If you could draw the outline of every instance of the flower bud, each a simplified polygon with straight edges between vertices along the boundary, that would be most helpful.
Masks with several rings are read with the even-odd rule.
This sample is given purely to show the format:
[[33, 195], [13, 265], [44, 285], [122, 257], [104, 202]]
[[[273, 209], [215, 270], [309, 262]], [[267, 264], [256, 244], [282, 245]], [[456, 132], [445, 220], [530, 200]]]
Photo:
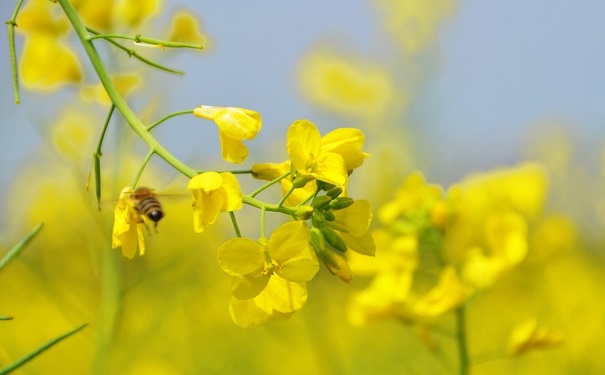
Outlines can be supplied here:
[[353, 199], [349, 197], [337, 197], [337, 198], [331, 201], [330, 204], [331, 208], [335, 210], [338, 210], [346, 208], [350, 206], [354, 203]]
[[323, 227], [321, 230], [321, 234], [322, 234], [326, 242], [335, 249], [343, 253], [347, 251], [347, 247], [344, 241], [341, 236], [332, 229], [328, 227]]
[[314, 179], [315, 178], [309, 175], [298, 175], [292, 182], [292, 184], [294, 188], [301, 188], [305, 186], [306, 184]]
[[317, 210], [318, 210], [329, 204], [332, 199], [331, 197], [327, 196], [318, 196], [314, 198], [312, 202], [312, 206]]
[[325, 220], [330, 221], [334, 221], [336, 219], [334, 214], [330, 211], [323, 211], [323, 215]]
[[296, 210], [295, 214], [299, 219], [304, 220], [308, 220], [313, 215], [314, 211], [314, 210], [311, 206], [303, 205], [304, 206], [299, 206]]
[[330, 196], [332, 199], [336, 199], [341, 193], [342, 195], [343, 189], [340, 187], [335, 187], [326, 192], [326, 195]]
[[340, 255], [333, 251], [328, 250], [324, 248], [324, 251], [317, 251], [318, 256], [324, 263], [331, 273], [337, 276], [343, 281], [348, 283], [352, 280], [353, 276], [352, 272], [344, 257]]
[[325, 243], [325, 239], [320, 231], [317, 227], [312, 227], [310, 231], [310, 241], [311, 245], [315, 248], [316, 252], [318, 255], [326, 251]]

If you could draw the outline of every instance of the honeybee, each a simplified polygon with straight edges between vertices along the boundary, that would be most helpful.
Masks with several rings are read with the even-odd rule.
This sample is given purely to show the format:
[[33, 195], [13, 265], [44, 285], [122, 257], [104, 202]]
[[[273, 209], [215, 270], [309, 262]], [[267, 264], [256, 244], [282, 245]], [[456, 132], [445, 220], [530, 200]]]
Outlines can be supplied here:
[[134, 204], [134, 206], [138, 213], [145, 216], [154, 222], [154, 227], [157, 227], [158, 222], [165, 216], [162, 207], [153, 190], [147, 187], [138, 187], [131, 193], [130, 198]]

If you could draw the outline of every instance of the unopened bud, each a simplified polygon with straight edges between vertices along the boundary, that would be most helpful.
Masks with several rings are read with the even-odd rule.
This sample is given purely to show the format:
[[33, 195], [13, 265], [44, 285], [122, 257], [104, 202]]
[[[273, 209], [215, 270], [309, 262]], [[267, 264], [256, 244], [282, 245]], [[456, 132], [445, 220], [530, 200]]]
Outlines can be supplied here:
[[335, 187], [326, 192], [326, 195], [330, 196], [331, 198], [335, 199], [342, 194], [343, 190], [341, 187]]
[[305, 186], [306, 184], [314, 179], [315, 178], [309, 175], [298, 175], [292, 182], [292, 184], [294, 188], [301, 188]]
[[326, 252], [325, 241], [325, 240], [320, 230], [316, 227], [312, 227], [310, 231], [310, 241], [311, 245], [315, 248], [316, 252], [318, 255], [322, 253]]
[[338, 210], [346, 208], [350, 206], [354, 203], [353, 199], [349, 197], [337, 197], [337, 198], [331, 201], [330, 204], [331, 208], [335, 209], [333, 210]]
[[347, 251], [347, 247], [344, 241], [341, 236], [332, 229], [328, 227], [324, 227], [320, 230], [326, 242], [335, 249], [343, 253]]
[[299, 219], [304, 220], [308, 220], [313, 214], [314, 210], [311, 206], [303, 205], [304, 206], [300, 206], [296, 209], [295, 214]]
[[317, 251], [318, 256], [324, 263], [331, 273], [337, 276], [343, 281], [348, 283], [352, 280], [353, 276], [352, 272], [344, 257], [330, 250], [324, 249], [324, 251]]
[[318, 196], [314, 198], [311, 205], [316, 209], [318, 210], [329, 204], [332, 199], [331, 197], [327, 196]]
[[334, 215], [331, 211], [323, 211], [323, 215], [325, 220], [330, 221], [334, 221], [336, 219]]

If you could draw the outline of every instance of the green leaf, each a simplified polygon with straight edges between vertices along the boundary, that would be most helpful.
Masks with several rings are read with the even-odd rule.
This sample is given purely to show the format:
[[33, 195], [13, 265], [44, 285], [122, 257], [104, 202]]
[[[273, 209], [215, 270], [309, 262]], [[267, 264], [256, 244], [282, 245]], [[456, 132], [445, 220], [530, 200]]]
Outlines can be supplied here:
[[40, 223], [24, 238], [9, 251], [0, 261], [0, 271], [15, 257], [20, 254], [20, 253], [38, 233], [39, 233], [43, 226], [43, 223]]

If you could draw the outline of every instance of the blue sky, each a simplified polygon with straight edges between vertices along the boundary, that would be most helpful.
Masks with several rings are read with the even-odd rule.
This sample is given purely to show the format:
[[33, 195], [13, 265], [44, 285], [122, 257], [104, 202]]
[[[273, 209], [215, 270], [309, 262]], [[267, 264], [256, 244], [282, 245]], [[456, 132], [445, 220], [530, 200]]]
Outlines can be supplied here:
[[[431, 141], [424, 153], [431, 154], [432, 174], [442, 184], [454, 181], [470, 171], [513, 162], [518, 158], [520, 145], [533, 123], [552, 118], [569, 125], [587, 148], [600, 146], [604, 137], [605, 105], [605, 2], [595, 0], [577, 1], [551, 0], [520, 1], [491, 1], [469, 0], [460, 2], [454, 15], [442, 25], [432, 56], [437, 58], [433, 70], [409, 110], [409, 125]], [[368, 1], [281, 1], [189, 2], [188, 6], [204, 18], [204, 30], [214, 38], [212, 52], [206, 55], [181, 53], [169, 63], [188, 72], [184, 78], [167, 76], [161, 73], [152, 75], [171, 94], [165, 95], [166, 113], [202, 104], [231, 105], [253, 108], [263, 113], [265, 132], [260, 140], [284, 136], [286, 127], [296, 118], [310, 118], [319, 122], [335, 120], [312, 107], [299, 96], [293, 76], [298, 61], [314, 44], [325, 38], [337, 41], [364, 54], [385, 54], [384, 34], [378, 13]], [[39, 146], [41, 141], [34, 128], [40, 117], [38, 96], [24, 95], [24, 103], [18, 106], [13, 105], [8, 61], [6, 28], [2, 28], [0, 38], [0, 107], [2, 111], [0, 122], [0, 190], [6, 190], [15, 171]], [[196, 139], [170, 139], [171, 130], [158, 129], [158, 136], [165, 137], [169, 147], [196, 146]], [[0, 14], [7, 21], [12, 10], [11, 0], [0, 3]]]

